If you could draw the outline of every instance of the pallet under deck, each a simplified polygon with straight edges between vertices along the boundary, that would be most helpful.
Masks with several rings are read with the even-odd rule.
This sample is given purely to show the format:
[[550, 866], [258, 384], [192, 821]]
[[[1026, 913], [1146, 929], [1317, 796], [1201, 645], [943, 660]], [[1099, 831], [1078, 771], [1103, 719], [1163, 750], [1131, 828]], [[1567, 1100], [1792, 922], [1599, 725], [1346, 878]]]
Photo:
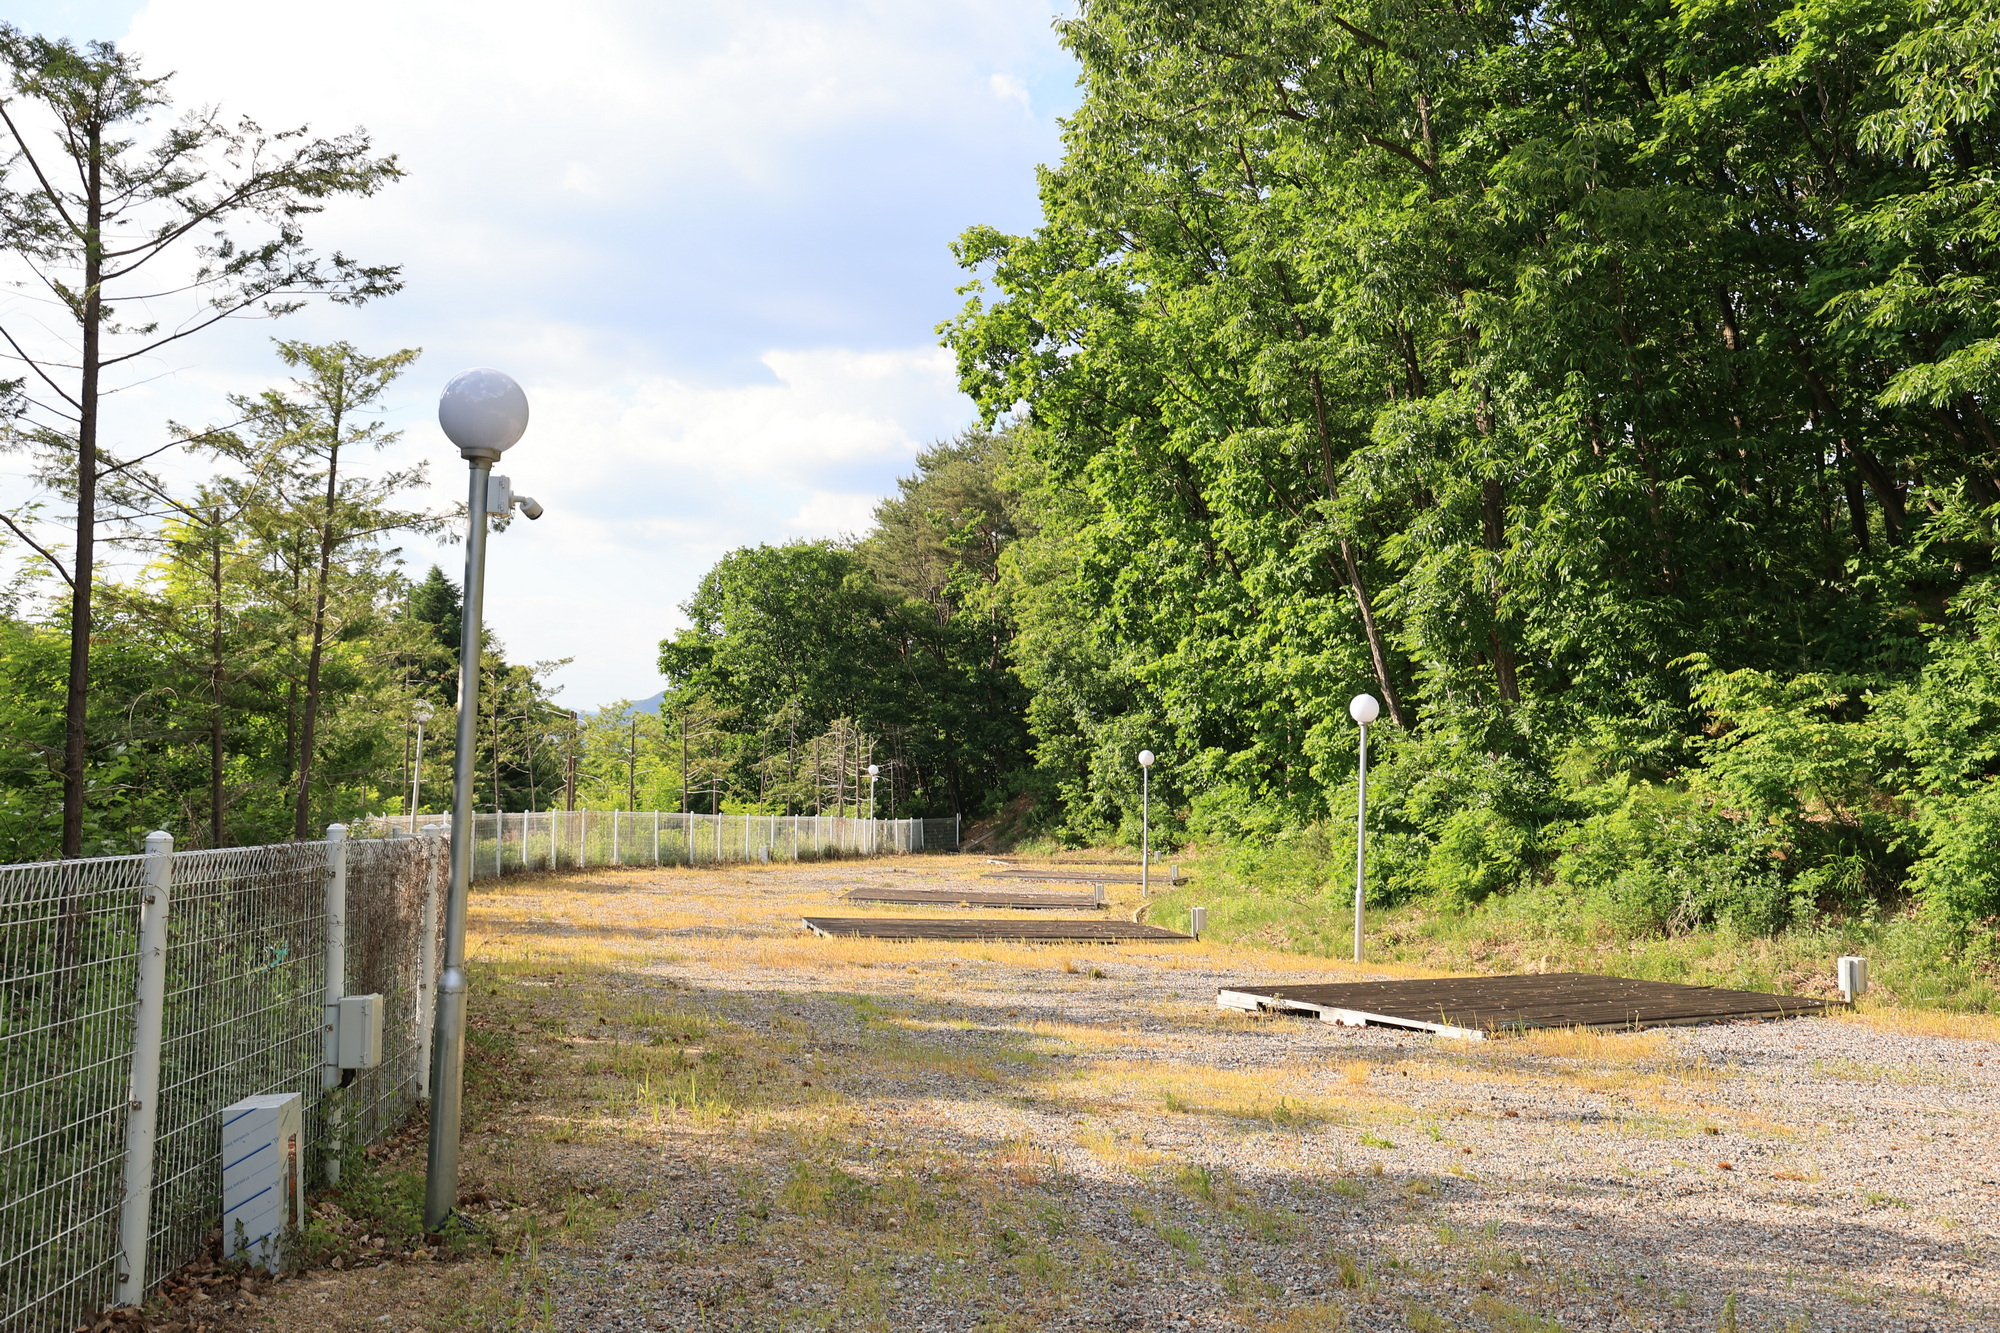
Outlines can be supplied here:
[[1346, 1026], [1384, 1025], [1477, 1040], [1496, 1034], [1542, 1028], [1630, 1029], [1736, 1019], [1793, 1017], [1840, 1007], [1842, 1002], [1586, 974], [1555, 974], [1448, 978], [1336, 984], [1245, 985], [1220, 988], [1216, 999], [1220, 1008], [1305, 1014]]

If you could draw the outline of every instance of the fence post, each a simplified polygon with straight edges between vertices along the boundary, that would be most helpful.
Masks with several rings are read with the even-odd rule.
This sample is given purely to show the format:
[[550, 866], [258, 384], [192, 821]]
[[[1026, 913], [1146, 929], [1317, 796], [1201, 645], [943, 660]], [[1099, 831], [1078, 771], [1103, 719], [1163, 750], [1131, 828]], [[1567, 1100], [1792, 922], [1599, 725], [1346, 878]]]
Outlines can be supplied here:
[[419, 1096], [427, 1101], [430, 1095], [431, 1057], [435, 1011], [436, 952], [439, 876], [443, 868], [438, 840], [443, 827], [433, 824], [424, 827], [421, 834], [428, 840], [426, 854], [429, 860], [419, 953], [418, 1018], [420, 1041], [418, 1072]]
[[141, 903], [132, 1061], [127, 1113], [123, 1195], [120, 1216], [121, 1265], [117, 1275], [116, 1300], [121, 1307], [142, 1305], [146, 1289], [165, 996], [167, 935], [173, 867], [173, 838], [168, 832], [154, 831], [145, 839], [144, 886]]
[[615, 866], [622, 864], [620, 857], [620, 811], [614, 807], [611, 843], [611, 863]]
[[335, 1091], [341, 1083], [338, 1043], [338, 1022], [345, 984], [345, 937], [347, 869], [347, 826], [338, 823], [328, 826], [326, 834], [328, 864], [325, 891], [324, 922], [324, 1007], [322, 1027], [322, 1087], [326, 1092], [326, 1114], [328, 1133], [326, 1172], [328, 1184], [339, 1183], [341, 1149], [341, 1109]]
[[653, 811], [653, 845], [654, 863], [657, 868], [660, 864], [660, 811]]

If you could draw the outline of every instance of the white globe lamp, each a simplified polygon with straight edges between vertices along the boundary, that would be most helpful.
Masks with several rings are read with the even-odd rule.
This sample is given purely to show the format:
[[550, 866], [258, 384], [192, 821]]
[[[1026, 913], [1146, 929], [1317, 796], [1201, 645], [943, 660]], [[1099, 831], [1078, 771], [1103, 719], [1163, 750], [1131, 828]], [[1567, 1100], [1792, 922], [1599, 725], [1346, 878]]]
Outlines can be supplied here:
[[440, 427], [465, 458], [483, 457], [492, 462], [522, 437], [529, 423], [529, 407], [525, 393], [516, 381], [500, 370], [482, 367], [463, 371], [449, 382], [441, 394], [438, 412]]

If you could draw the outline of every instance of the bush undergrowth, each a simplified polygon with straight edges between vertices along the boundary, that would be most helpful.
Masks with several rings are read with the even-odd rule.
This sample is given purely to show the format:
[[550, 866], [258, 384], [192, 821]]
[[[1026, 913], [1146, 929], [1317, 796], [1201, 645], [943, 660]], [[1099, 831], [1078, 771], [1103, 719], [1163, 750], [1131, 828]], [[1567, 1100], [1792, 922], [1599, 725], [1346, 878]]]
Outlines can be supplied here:
[[[1468, 902], [1426, 896], [1383, 905], [1371, 891], [1365, 926], [1367, 958], [1443, 970], [1588, 972], [1745, 989], [1833, 995], [1835, 958], [1850, 953], [1869, 957], [1871, 986], [1878, 995], [1902, 1004], [1978, 1012], [2000, 1009], [2000, 991], [1992, 962], [1964, 948], [1962, 934], [1912, 908], [1811, 918], [1773, 930], [1759, 920], [1727, 914], [1704, 922], [1661, 920], [1615, 899], [1581, 899], [1561, 878]], [[1193, 882], [1157, 896], [1147, 919], [1167, 926], [1182, 926], [1191, 905], [1208, 908], [1208, 938], [1331, 958], [1352, 956], [1352, 842], [1316, 830], [1266, 848], [1211, 846], [1181, 853]]]

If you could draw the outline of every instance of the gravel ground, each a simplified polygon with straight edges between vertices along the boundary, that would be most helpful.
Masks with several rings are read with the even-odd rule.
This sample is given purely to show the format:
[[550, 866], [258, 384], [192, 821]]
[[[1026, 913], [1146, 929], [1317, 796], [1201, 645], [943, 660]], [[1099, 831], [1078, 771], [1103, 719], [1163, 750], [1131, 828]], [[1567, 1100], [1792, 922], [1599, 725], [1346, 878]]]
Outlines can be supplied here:
[[[602, 948], [623, 998], [705, 1016], [711, 1033], [682, 1048], [691, 1068], [745, 1089], [731, 1108], [688, 1100], [650, 1113], [601, 1107], [598, 1132], [554, 1139], [573, 1178], [641, 1202], [585, 1242], [555, 1243], [541, 1258], [539, 1327], [589, 1329], [1061, 1329], [1372, 1330], [2000, 1330], [2000, 1160], [1992, 1117], [2000, 1040], [1908, 1035], [1865, 1015], [1468, 1043], [1408, 1032], [1223, 1013], [1213, 1003], [1218, 985], [1266, 980], [1353, 980], [1386, 974], [1227, 945], [1043, 947], [869, 944], [801, 937], [797, 919], [857, 884], [976, 885], [978, 861], [921, 861], [532, 881], [475, 899], [476, 955], [496, 959]], [[612, 1049], [575, 1026], [541, 1052]]]

